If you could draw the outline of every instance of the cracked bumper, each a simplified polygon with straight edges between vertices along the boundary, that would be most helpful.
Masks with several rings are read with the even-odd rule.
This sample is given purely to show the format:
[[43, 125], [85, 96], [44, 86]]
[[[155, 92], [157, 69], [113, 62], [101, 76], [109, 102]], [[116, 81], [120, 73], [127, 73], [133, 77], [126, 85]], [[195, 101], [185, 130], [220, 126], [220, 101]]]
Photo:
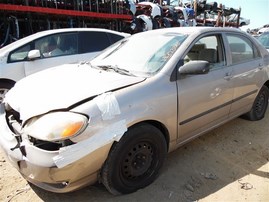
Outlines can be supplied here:
[[10, 162], [20, 173], [26, 180], [39, 187], [46, 190], [58, 193], [63, 193], [72, 191], [94, 183], [97, 181], [99, 171], [107, 156], [112, 143], [106, 145], [98, 149], [70, 164], [59, 169], [54, 162], [53, 158], [59, 154], [59, 151], [49, 151], [38, 148], [26, 142], [22, 141], [19, 145], [23, 145], [23, 153], [22, 151], [22, 147], [17, 147], [18, 143], [14, 135], [7, 125], [4, 112], [0, 113], [0, 144]]

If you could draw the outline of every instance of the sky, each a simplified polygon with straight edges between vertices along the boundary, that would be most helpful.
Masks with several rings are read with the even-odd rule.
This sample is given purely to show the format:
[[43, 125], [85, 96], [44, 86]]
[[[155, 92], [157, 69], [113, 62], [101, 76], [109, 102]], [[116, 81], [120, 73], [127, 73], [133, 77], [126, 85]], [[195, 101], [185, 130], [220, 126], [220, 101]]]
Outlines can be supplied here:
[[213, 1], [207, 0], [208, 4], [210, 2], [214, 2], [221, 3], [227, 7], [231, 7], [235, 9], [239, 9], [241, 6], [241, 12], [240, 16], [245, 18], [250, 19], [250, 25], [243, 27], [253, 29], [262, 27], [266, 24], [269, 24], [269, 0], [211, 0]]

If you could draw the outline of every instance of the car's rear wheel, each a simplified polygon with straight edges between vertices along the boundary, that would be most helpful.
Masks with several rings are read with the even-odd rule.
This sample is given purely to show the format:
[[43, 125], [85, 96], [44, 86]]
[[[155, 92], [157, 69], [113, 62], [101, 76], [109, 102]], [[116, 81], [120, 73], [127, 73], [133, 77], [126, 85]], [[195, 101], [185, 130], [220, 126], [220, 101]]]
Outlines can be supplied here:
[[15, 83], [10, 81], [0, 81], [0, 103], [2, 103], [5, 96], [8, 91], [13, 87]]
[[104, 165], [101, 173], [102, 181], [105, 186], [111, 193], [115, 195], [131, 193], [148, 185], [154, 181], [157, 176], [158, 172], [162, 165], [164, 161], [167, 151], [167, 145], [164, 136], [159, 129], [151, 125], [147, 124], [141, 124], [129, 129], [124, 135], [119, 142], [114, 144]]
[[268, 106], [269, 92], [269, 91], [268, 87], [264, 86], [260, 89], [260, 90], [256, 98], [250, 111], [243, 116], [245, 118], [249, 120], [254, 121], [262, 119], [264, 116]]

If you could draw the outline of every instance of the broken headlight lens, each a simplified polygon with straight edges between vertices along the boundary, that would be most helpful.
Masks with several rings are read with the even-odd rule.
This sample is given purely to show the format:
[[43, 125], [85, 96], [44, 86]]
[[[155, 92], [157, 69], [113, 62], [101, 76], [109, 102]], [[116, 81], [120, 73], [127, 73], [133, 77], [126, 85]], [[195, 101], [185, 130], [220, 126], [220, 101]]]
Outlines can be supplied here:
[[85, 116], [80, 114], [69, 112], [54, 112], [52, 113], [46, 114], [42, 116], [33, 118], [26, 124], [24, 128], [24, 132], [30, 136], [34, 137], [34, 138], [46, 141], [57, 141], [67, 139], [75, 136], [81, 133], [86, 127], [88, 122], [88, 118]]

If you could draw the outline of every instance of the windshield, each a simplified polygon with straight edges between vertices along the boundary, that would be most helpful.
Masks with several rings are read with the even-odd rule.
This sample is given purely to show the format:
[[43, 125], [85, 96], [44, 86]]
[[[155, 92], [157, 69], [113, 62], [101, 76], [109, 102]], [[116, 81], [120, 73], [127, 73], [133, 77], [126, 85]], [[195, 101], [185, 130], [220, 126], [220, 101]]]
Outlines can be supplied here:
[[166, 33], [167, 34], [148, 35], [150, 34], [142, 35], [136, 34], [129, 38], [125, 39], [109, 48], [104, 52], [100, 55], [91, 61], [91, 65], [97, 67], [102, 67], [106, 66], [119, 68], [120, 69], [124, 69], [130, 72], [135, 75], [152, 75], [159, 71], [166, 63], [171, 57], [178, 48], [182, 42], [186, 39], [186, 35]]

